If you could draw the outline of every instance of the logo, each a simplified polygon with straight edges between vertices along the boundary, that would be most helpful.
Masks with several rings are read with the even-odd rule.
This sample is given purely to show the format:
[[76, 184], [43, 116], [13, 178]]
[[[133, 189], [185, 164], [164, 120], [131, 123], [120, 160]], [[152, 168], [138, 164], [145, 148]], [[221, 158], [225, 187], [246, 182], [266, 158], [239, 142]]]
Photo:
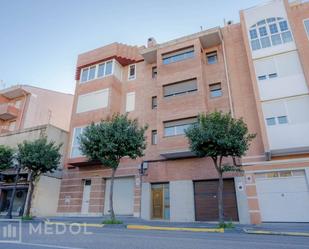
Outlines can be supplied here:
[[0, 219], [0, 243], [12, 243], [21, 242], [22, 236], [22, 225], [21, 220], [17, 219]]

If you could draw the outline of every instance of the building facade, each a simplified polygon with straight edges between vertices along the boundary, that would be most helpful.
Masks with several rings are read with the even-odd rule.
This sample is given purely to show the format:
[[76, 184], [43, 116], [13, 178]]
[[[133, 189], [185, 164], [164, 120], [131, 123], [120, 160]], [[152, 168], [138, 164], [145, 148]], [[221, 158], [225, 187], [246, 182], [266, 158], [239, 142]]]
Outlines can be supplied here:
[[[73, 96], [71, 95], [30, 86], [22, 85], [4, 89], [0, 91], [0, 144], [16, 149], [19, 143], [25, 141], [32, 141], [41, 137], [46, 137], [48, 141], [54, 141], [58, 144], [62, 144], [60, 151], [62, 159], [59, 169], [63, 169], [65, 150], [67, 146], [69, 125], [73, 101]], [[57, 206], [61, 180], [61, 172], [56, 172], [53, 174], [46, 174], [41, 176], [39, 180], [35, 185], [32, 202], [31, 214], [35, 216], [40, 216], [55, 215], [57, 210]], [[7, 212], [10, 202], [16, 175], [16, 170], [12, 168], [4, 171], [0, 171], [0, 213], [4, 216]], [[13, 205], [13, 215], [22, 215], [28, 190], [28, 173], [25, 171], [21, 171], [17, 187], [17, 190]]]
[[[138, 47], [115, 43], [79, 55], [76, 70], [76, 87], [71, 122], [69, 143], [59, 199], [58, 212], [62, 215], [100, 215], [109, 213], [108, 197], [111, 170], [89, 162], [79, 151], [78, 137], [87, 125], [105, 119], [115, 113], [128, 113], [129, 117], [138, 119], [140, 124], [148, 124], [147, 137], [147, 147], [144, 157], [136, 160], [123, 159], [116, 175], [114, 198], [115, 212], [120, 215], [133, 215], [148, 219], [179, 221], [213, 221], [218, 219], [217, 196], [218, 175], [210, 159], [196, 158], [189, 150], [184, 130], [195, 121], [198, 114], [219, 110], [230, 113], [237, 118], [242, 117], [247, 124], [250, 132], [257, 135], [245, 157], [241, 159], [244, 169], [244, 174], [229, 173], [224, 175], [224, 205], [226, 219], [245, 223], [259, 223], [265, 221], [309, 221], [307, 210], [309, 203], [308, 181], [309, 155], [309, 139], [304, 135], [309, 129], [309, 97], [308, 93], [309, 71], [309, 44], [308, 35], [309, 3], [276, 0], [240, 12], [240, 23], [217, 27], [173, 40], [165, 43], [157, 44], [154, 38], [149, 38], [147, 47]], [[292, 209], [299, 210], [293, 216], [288, 213]], [[277, 204], [282, 211], [278, 211]]]

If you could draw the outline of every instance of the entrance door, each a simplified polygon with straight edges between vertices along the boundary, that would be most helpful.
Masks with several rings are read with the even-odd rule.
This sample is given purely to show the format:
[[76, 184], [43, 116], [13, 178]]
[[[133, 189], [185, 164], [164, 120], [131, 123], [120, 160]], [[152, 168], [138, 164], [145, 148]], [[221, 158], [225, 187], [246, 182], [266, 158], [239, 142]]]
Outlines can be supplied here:
[[152, 218], [155, 219], [162, 219], [164, 218], [163, 213], [164, 206], [163, 203], [164, 203], [163, 196], [163, 187], [159, 188], [153, 188], [152, 191]]
[[[217, 196], [218, 186], [219, 180], [210, 180], [208, 181], [196, 181], [194, 184], [195, 211], [196, 221], [218, 221], [218, 200]], [[224, 179], [223, 198], [224, 216], [226, 220], [238, 221], [238, 213], [237, 208], [236, 193], [234, 183], [234, 179]]]
[[83, 214], [88, 214], [89, 210], [90, 195], [91, 187], [91, 180], [85, 180], [84, 183], [83, 198], [81, 212]]

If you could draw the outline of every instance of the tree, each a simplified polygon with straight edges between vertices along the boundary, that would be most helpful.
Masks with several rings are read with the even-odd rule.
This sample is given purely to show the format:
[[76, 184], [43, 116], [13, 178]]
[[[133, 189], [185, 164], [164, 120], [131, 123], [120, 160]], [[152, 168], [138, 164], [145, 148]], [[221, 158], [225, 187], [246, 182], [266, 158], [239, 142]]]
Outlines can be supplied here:
[[14, 152], [12, 148], [2, 145], [0, 145], [0, 171], [2, 171], [8, 169], [8, 168], [13, 166]]
[[28, 171], [29, 188], [27, 196], [25, 205], [24, 216], [30, 216], [31, 202], [34, 188], [34, 184], [41, 174], [47, 173], [51, 173], [58, 168], [60, 161], [61, 156], [59, 150], [62, 145], [56, 145], [54, 141], [48, 142], [46, 137], [32, 141], [25, 141], [18, 145], [18, 149], [17, 156], [19, 162], [22, 168]]
[[[191, 151], [195, 153], [199, 157], [211, 157], [219, 177], [218, 194], [218, 200], [219, 220], [220, 224], [224, 224], [223, 196], [223, 172], [241, 171], [241, 165], [236, 164], [236, 158], [239, 158], [244, 155], [249, 148], [251, 140], [255, 139], [256, 134], [249, 134], [247, 126], [242, 119], [235, 119], [228, 113], [225, 114], [217, 111], [209, 114], [200, 114], [198, 118], [198, 122], [190, 127], [185, 132], [189, 142]], [[228, 158], [232, 158], [232, 164], [223, 164], [223, 158]]]
[[113, 187], [115, 174], [120, 162], [121, 158], [127, 156], [132, 159], [143, 156], [143, 153], [146, 147], [145, 137], [145, 133], [147, 126], [140, 127], [138, 123], [137, 119], [131, 120], [125, 115], [115, 114], [112, 118], [105, 121], [102, 121], [98, 124], [92, 124], [86, 128], [81, 136], [79, 137], [80, 141], [80, 147], [82, 154], [86, 156], [91, 161], [99, 161], [103, 167], [107, 167], [112, 169], [111, 177], [110, 194], [109, 198], [110, 202], [110, 216], [112, 221], [115, 221], [115, 215], [113, 205]]

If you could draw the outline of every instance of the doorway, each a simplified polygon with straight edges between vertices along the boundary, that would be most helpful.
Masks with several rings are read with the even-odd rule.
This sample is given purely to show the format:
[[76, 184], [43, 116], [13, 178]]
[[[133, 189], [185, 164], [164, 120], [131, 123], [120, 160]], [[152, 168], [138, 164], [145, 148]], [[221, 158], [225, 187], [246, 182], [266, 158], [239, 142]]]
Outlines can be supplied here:
[[168, 182], [163, 184], [153, 184], [151, 185], [152, 207], [152, 219], [169, 219], [170, 217], [170, 201], [169, 186]]

